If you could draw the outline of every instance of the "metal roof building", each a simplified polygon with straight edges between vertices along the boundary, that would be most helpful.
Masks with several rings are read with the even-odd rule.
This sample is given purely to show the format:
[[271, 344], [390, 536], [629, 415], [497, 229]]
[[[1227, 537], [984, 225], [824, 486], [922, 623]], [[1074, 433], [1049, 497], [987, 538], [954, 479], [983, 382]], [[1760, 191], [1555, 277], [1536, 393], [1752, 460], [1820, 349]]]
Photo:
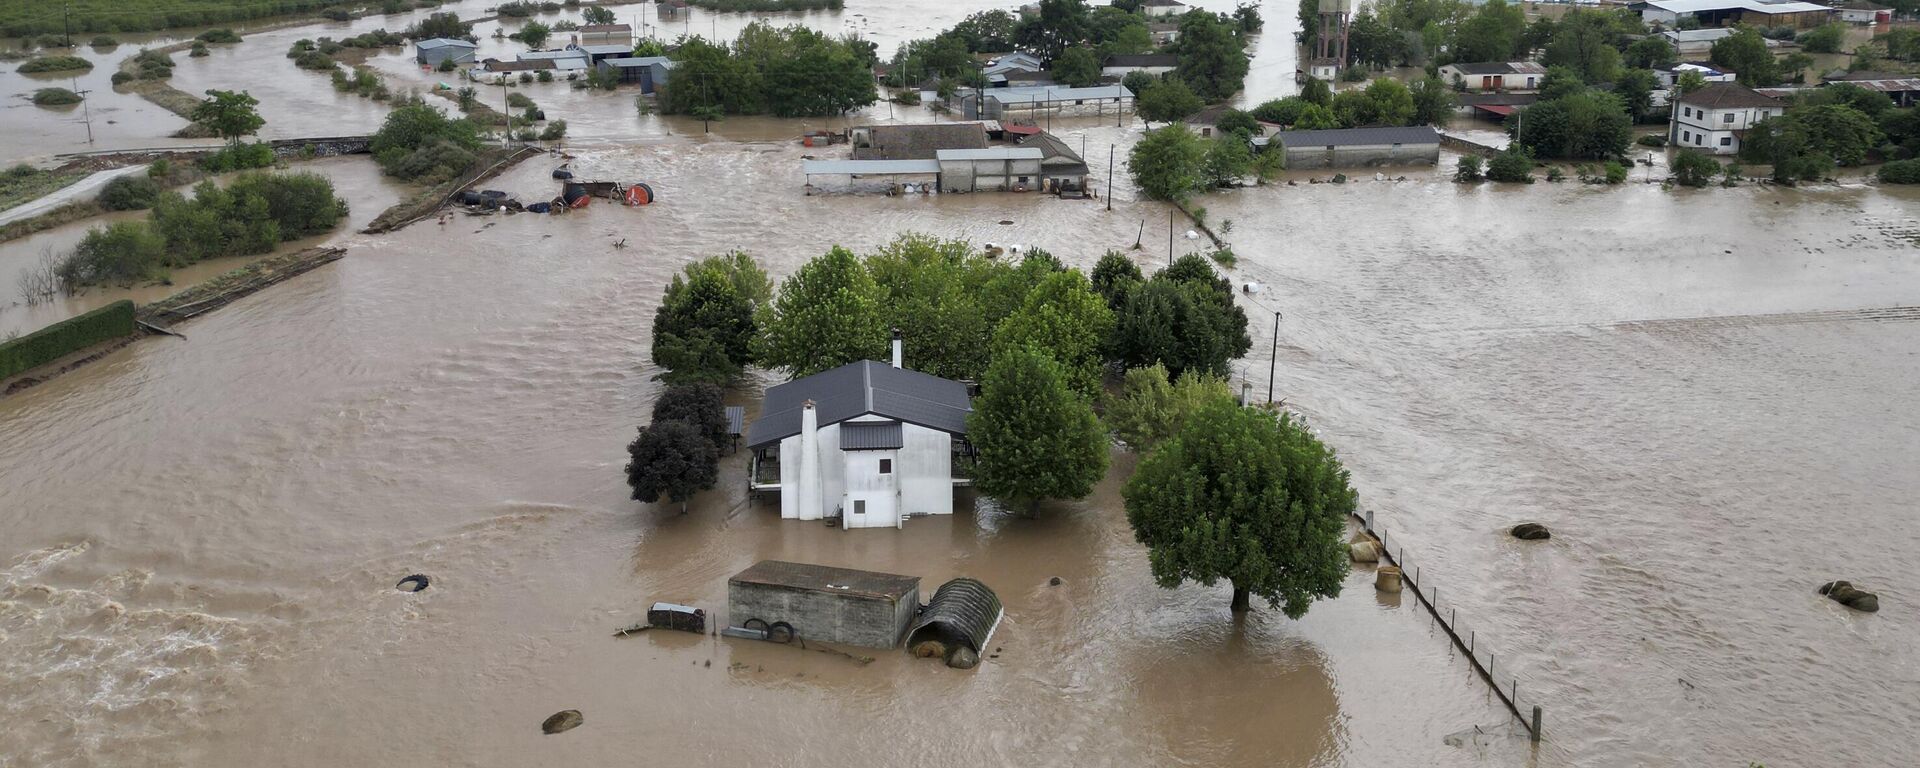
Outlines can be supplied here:
[[766, 391], [762, 412], [749, 429], [748, 448], [764, 447], [801, 432], [803, 404], [813, 402], [817, 409], [817, 427], [825, 427], [864, 415], [871, 414], [956, 435], [966, 435], [966, 418], [971, 409], [965, 384], [875, 361], [860, 361], [772, 387]]
[[1404, 164], [1432, 164], [1438, 162], [1440, 136], [1431, 126], [1415, 126], [1317, 130], [1284, 131], [1274, 134], [1270, 139], [1280, 143], [1284, 151], [1287, 169], [1335, 168]]

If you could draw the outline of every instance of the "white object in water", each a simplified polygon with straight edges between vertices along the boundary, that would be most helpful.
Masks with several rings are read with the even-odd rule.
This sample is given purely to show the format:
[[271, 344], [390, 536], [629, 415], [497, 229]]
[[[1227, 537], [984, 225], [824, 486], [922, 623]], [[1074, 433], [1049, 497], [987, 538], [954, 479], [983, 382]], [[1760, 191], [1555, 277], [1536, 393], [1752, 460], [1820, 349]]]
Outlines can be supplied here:
[[1199, 236], [1197, 232], [1193, 230], [1188, 230], [1185, 234], [1185, 238], [1190, 240], [1197, 239]]
[[1019, 254], [1022, 250], [1022, 246], [1017, 244], [1012, 245], [1008, 246], [1008, 251], [1012, 254]]
[[1256, 294], [1264, 291], [1264, 286], [1260, 283], [1256, 281], [1251, 281], [1243, 284], [1243, 292], [1250, 294]]

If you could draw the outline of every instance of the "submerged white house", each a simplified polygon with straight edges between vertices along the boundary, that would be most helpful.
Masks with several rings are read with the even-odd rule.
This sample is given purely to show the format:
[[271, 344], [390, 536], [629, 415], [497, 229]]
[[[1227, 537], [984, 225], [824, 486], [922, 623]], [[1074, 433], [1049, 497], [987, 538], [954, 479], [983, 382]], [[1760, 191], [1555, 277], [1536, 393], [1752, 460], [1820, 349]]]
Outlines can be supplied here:
[[748, 430], [748, 448], [752, 453], [749, 489], [755, 494], [778, 493], [783, 519], [814, 520], [838, 518], [843, 528], [900, 527], [909, 517], [953, 513], [954, 487], [968, 485], [972, 451], [966, 440], [966, 418], [970, 410], [968, 387], [963, 383], [901, 368], [901, 342], [895, 334], [892, 365], [871, 361], [857, 362], [768, 388], [761, 413]]

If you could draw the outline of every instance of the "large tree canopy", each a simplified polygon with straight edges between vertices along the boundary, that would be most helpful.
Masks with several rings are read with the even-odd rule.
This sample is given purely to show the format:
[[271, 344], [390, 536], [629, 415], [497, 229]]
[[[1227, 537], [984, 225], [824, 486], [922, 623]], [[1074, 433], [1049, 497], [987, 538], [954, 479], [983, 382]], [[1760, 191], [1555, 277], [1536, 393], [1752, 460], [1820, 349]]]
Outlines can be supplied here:
[[1070, 390], [1066, 372], [1047, 354], [1031, 347], [1017, 347], [997, 354], [968, 419], [968, 439], [979, 452], [974, 485], [987, 495], [1036, 508], [1043, 498], [1084, 498], [1106, 471], [1109, 443], [1087, 399]]
[[1172, 588], [1191, 580], [1210, 586], [1223, 579], [1233, 585], [1233, 611], [1247, 611], [1250, 595], [1258, 595], [1293, 619], [1304, 615], [1314, 600], [1338, 595], [1349, 564], [1343, 540], [1346, 521], [1358, 500], [1336, 455], [1297, 422], [1269, 411], [1238, 406], [1226, 397], [1213, 397], [1188, 416], [1178, 433], [1148, 454], [1123, 489], [1127, 515], [1138, 541], [1147, 546], [1152, 574], [1161, 587]]
[[778, 294], [760, 322], [763, 330], [755, 345], [755, 358], [765, 367], [778, 368], [795, 379], [865, 359], [884, 359], [888, 352], [889, 336], [882, 309], [882, 292], [860, 259], [838, 245], [825, 254], [810, 261], [781, 283]]

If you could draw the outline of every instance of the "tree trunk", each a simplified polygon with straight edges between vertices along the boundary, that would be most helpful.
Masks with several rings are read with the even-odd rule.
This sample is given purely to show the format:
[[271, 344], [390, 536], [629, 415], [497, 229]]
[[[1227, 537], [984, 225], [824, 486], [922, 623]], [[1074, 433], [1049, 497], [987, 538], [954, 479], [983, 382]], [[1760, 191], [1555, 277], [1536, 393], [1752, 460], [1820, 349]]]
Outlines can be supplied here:
[[1250, 610], [1250, 593], [1247, 589], [1235, 586], [1233, 592], [1231, 609], [1234, 614], [1245, 613]]
[[1037, 518], [1041, 503], [1041, 499], [1036, 497], [1030, 500], [1028, 507], [1027, 518]]

